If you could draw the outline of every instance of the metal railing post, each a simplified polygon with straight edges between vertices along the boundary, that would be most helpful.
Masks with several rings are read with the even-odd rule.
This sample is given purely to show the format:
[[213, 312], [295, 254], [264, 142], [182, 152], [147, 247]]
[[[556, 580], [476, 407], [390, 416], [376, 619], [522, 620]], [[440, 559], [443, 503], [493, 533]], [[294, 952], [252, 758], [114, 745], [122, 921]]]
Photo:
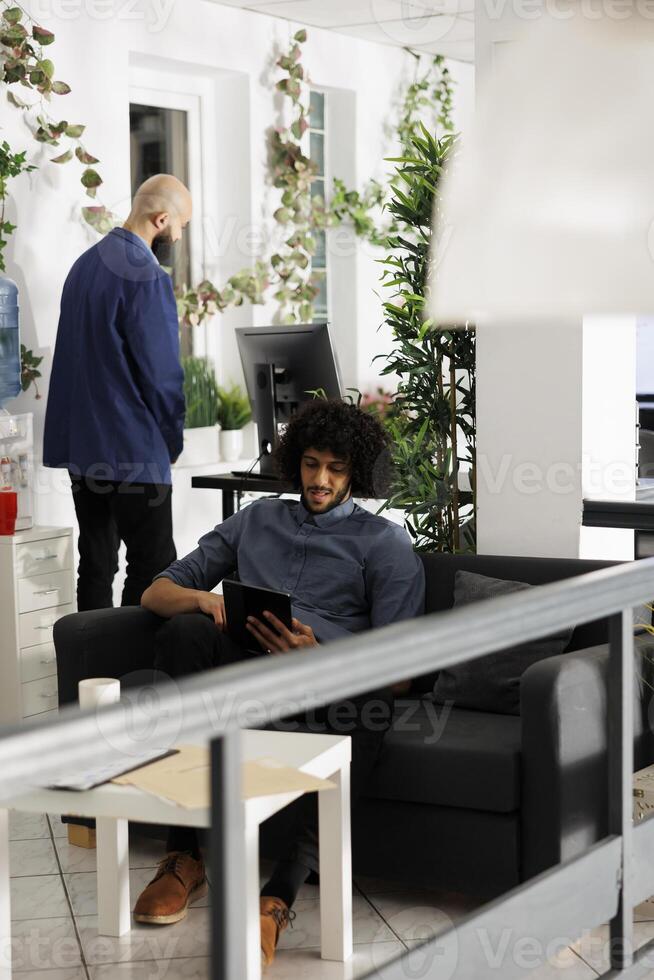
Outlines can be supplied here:
[[246, 977], [245, 948], [246, 915], [244, 824], [244, 807], [241, 795], [241, 764], [240, 731], [236, 730], [227, 733], [211, 742], [211, 803], [212, 817], [210, 833], [210, 859], [212, 898], [211, 919], [212, 941], [212, 980], [231, 980]]
[[634, 730], [634, 663], [633, 610], [629, 608], [611, 617], [609, 624], [609, 656], [607, 688], [608, 750], [608, 833], [621, 838], [621, 864], [618, 909], [610, 925], [610, 956], [612, 969], [627, 969], [633, 962], [634, 939], [633, 934], [633, 838], [632, 831], [634, 754], [633, 750]]

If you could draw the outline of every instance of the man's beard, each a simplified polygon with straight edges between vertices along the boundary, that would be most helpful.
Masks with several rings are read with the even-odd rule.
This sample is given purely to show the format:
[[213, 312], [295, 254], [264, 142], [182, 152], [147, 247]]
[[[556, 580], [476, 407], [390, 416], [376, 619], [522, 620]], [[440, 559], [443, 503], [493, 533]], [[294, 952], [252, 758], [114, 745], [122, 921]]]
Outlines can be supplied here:
[[306, 507], [311, 513], [324, 514], [339, 506], [350, 493], [351, 489], [351, 483], [330, 498], [330, 502], [326, 507], [314, 510], [309, 497], [309, 493], [312, 489], [318, 490], [321, 488], [311, 485], [303, 490], [302, 497], [304, 503]]
[[171, 232], [167, 229], [155, 236], [152, 243], [152, 250], [156, 258], [165, 265], [172, 265], [172, 259], [174, 255], [174, 244], [171, 237]]

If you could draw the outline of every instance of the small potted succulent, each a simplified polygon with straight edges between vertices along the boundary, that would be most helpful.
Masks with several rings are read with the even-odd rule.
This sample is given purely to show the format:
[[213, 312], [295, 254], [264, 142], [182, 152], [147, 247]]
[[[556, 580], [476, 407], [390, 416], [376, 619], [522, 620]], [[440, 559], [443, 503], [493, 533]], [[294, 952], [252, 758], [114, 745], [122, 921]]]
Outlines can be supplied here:
[[221, 459], [226, 462], [235, 461], [241, 458], [243, 450], [243, 428], [251, 419], [252, 415], [248, 398], [239, 385], [234, 384], [227, 388], [218, 387], [218, 404], [216, 420], [220, 430], [219, 437]]

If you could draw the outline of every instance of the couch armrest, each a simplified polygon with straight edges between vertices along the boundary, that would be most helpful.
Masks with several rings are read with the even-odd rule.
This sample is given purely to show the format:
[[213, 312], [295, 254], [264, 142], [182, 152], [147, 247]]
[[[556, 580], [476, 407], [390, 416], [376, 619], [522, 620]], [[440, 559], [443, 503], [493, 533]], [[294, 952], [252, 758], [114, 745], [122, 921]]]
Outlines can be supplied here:
[[79, 680], [91, 677], [113, 677], [121, 679], [125, 686], [142, 685], [148, 681], [143, 672], [152, 670], [154, 653], [153, 648], [154, 634], [164, 620], [143, 608], [135, 606], [91, 611], [72, 614], [62, 618], [55, 623], [54, 630], [60, 704], [77, 702], [77, 685]]
[[[565, 654], [535, 663], [524, 673], [521, 683], [522, 747], [521, 762], [521, 873], [524, 880], [553, 865], [580, 853], [607, 834], [607, 815], [608, 797], [606, 680], [608, 664], [608, 645]], [[635, 770], [652, 762], [652, 735], [647, 721], [652, 691], [642, 678], [641, 655], [637, 648], [634, 684], [635, 723], [634, 730]]]

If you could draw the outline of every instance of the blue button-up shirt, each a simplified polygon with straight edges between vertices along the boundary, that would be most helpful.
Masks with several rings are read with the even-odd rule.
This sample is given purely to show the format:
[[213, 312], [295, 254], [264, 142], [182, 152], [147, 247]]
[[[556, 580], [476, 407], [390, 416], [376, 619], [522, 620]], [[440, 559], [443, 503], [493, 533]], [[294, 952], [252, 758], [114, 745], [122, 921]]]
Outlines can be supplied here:
[[64, 286], [46, 415], [43, 458], [46, 466], [66, 467], [74, 473], [109, 480], [152, 483], [171, 483], [170, 464], [182, 451], [184, 414], [183, 375], [179, 359], [178, 321], [172, 283], [145, 242], [138, 235], [119, 227], [86, 252], [74, 264]]
[[223, 578], [236, 572], [243, 583], [291, 593], [294, 616], [313, 629], [318, 641], [325, 642], [364, 630], [420, 615], [424, 610], [424, 572], [422, 562], [413, 550], [409, 536], [402, 527], [363, 509], [350, 499], [324, 514], [312, 516], [301, 501], [262, 498], [226, 520], [200, 539], [196, 550], [171, 565], [162, 575], [181, 586], [210, 592]]

